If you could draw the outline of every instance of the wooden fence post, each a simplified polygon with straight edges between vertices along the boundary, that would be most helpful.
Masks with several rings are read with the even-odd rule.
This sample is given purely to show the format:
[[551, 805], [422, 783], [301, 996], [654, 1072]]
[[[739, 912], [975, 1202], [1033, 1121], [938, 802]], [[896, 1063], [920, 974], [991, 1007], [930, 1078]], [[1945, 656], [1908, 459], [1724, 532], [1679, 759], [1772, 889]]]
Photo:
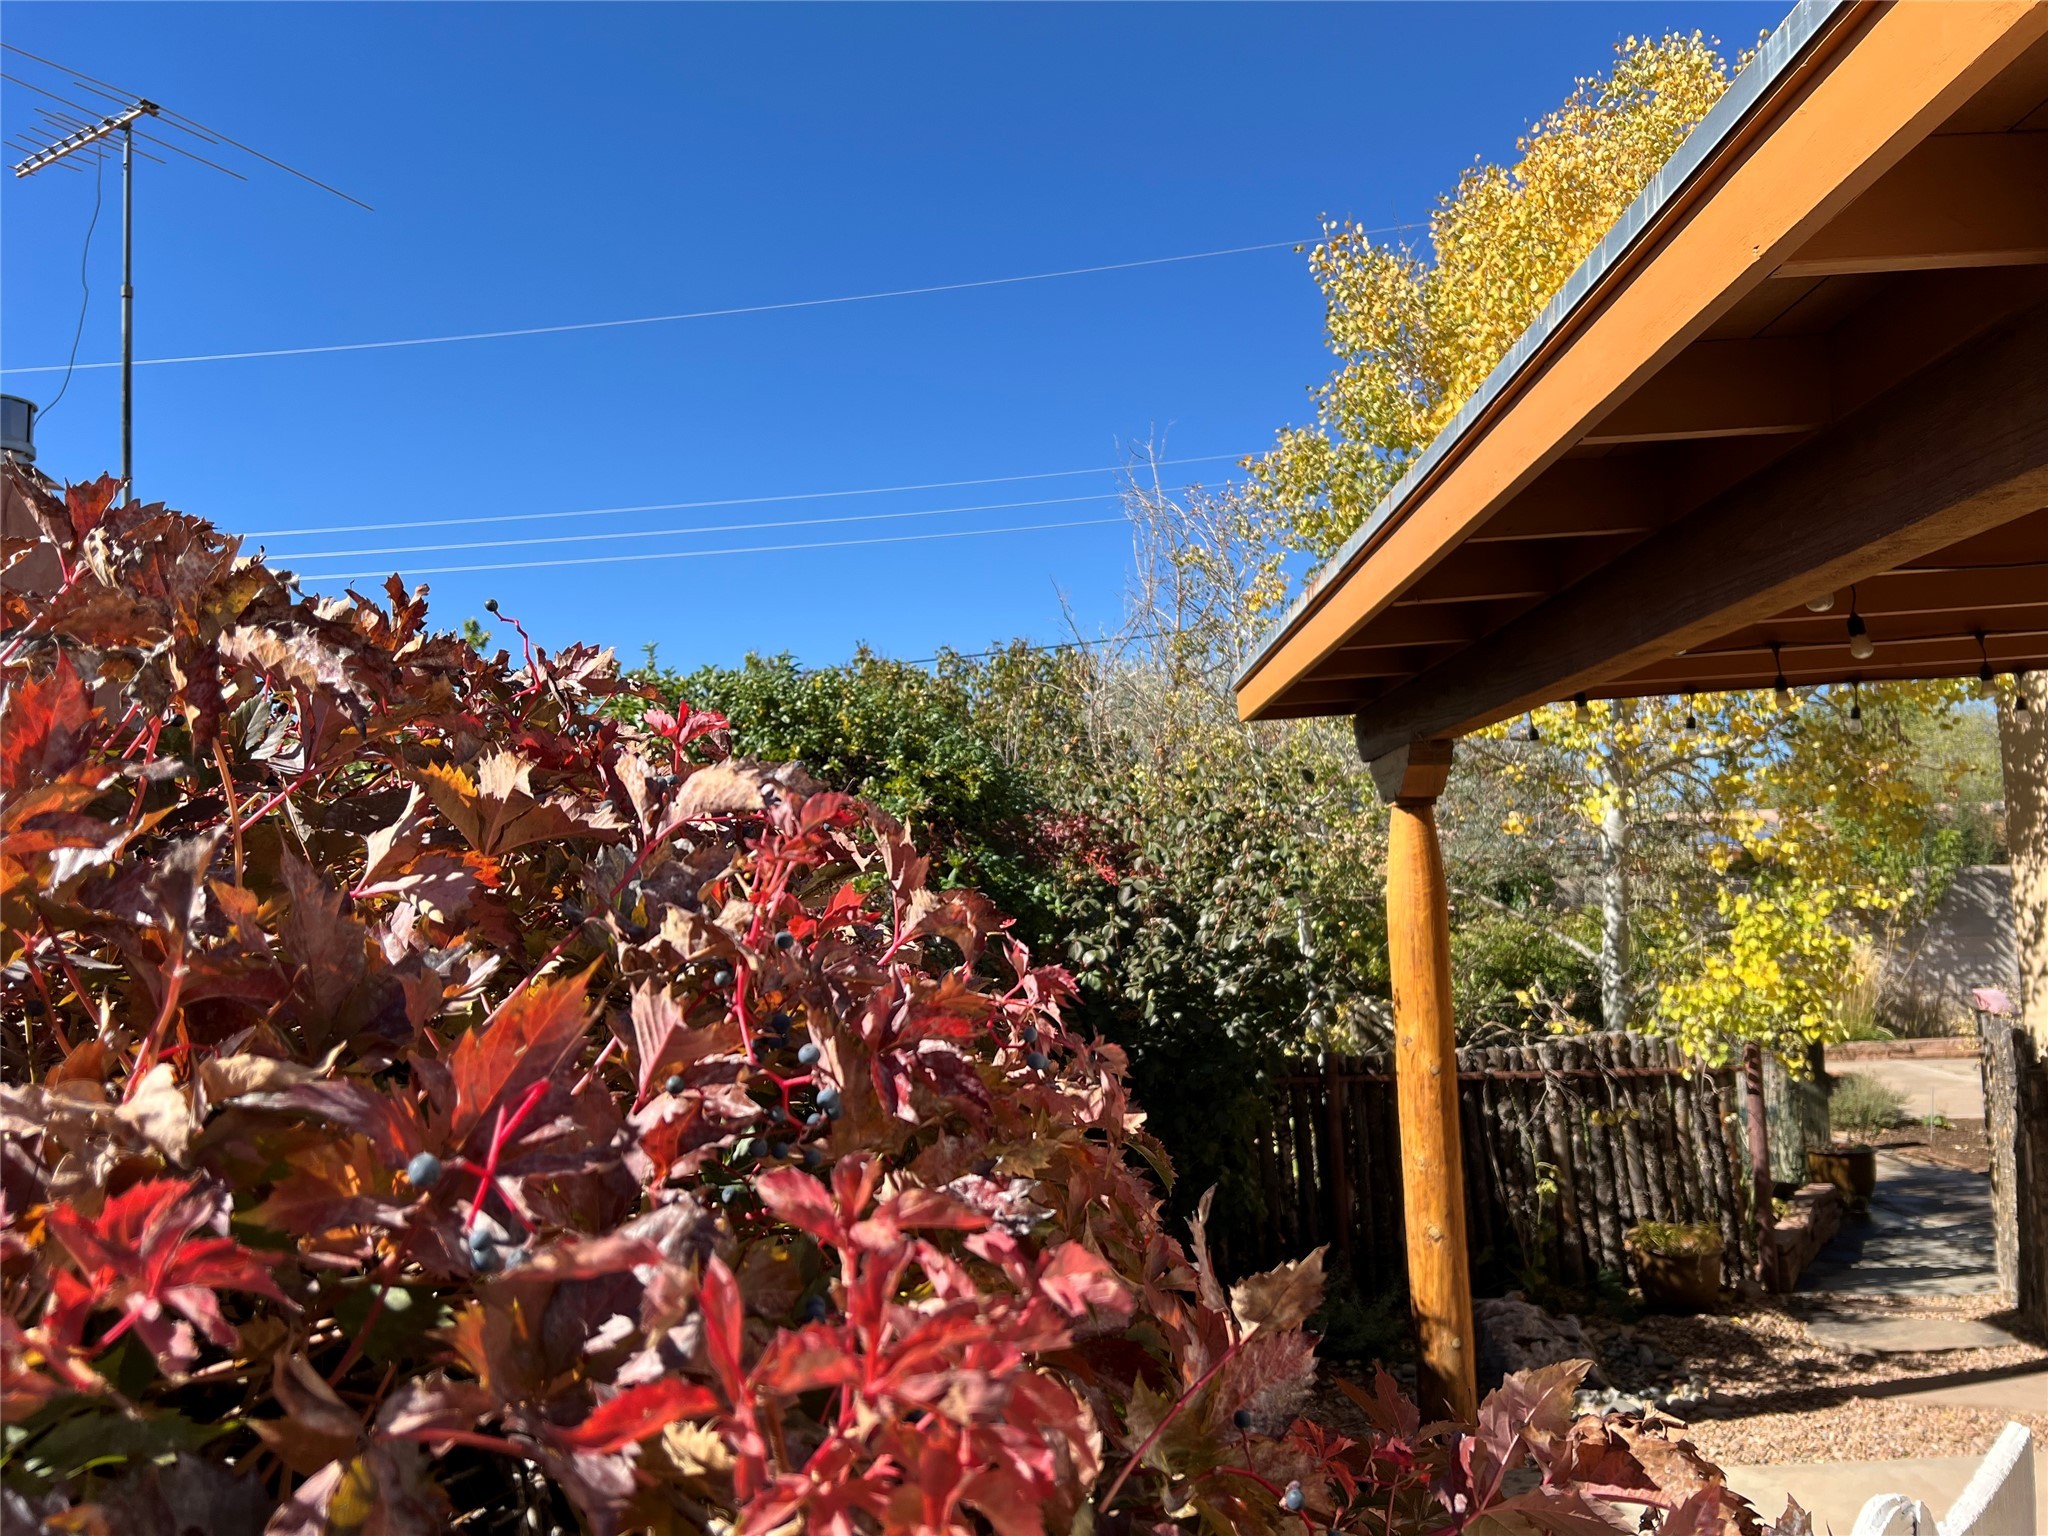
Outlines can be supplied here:
[[1448, 777], [1452, 751], [1450, 742], [1424, 740], [1369, 765], [1382, 794], [1393, 802], [1389, 835], [1387, 894], [1390, 969], [1395, 1019], [1395, 1074], [1402, 1158], [1410, 1298], [1418, 1345], [1418, 1396], [1425, 1417], [1448, 1417], [1470, 1424], [1477, 1417], [1476, 1345], [1471, 1298], [1450, 965], [1448, 891], [1433, 809]]
[[1330, 1238], [1348, 1273], [1353, 1272], [1353, 1221], [1351, 1176], [1346, 1134], [1347, 1104], [1337, 1056], [1326, 1049], [1324, 1056], [1325, 1094], [1325, 1159], [1333, 1211]]

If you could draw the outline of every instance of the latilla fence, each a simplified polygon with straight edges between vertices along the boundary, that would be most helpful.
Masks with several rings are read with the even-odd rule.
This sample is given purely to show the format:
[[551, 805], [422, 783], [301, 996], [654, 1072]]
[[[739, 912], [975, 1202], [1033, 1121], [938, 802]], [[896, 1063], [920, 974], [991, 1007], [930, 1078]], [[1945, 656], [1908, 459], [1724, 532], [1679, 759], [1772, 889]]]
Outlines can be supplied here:
[[[1756, 1264], [1756, 1231], [1748, 1209], [1748, 1171], [1739, 1070], [1702, 1068], [1663, 1039], [1604, 1033], [1521, 1047], [1471, 1049], [1458, 1053], [1468, 1235], [1476, 1287], [1482, 1294], [1545, 1276], [1575, 1287], [1595, 1284], [1604, 1271], [1633, 1278], [1622, 1240], [1629, 1227], [1645, 1220], [1717, 1223], [1725, 1236], [1728, 1272]], [[1234, 1242], [1226, 1262], [1239, 1271], [1263, 1267], [1327, 1242], [1362, 1294], [1382, 1294], [1406, 1287], [1401, 1171], [1392, 1063], [1384, 1057], [1329, 1057], [1320, 1071], [1284, 1077], [1274, 1087], [1269, 1122], [1256, 1143], [1265, 1215]]]

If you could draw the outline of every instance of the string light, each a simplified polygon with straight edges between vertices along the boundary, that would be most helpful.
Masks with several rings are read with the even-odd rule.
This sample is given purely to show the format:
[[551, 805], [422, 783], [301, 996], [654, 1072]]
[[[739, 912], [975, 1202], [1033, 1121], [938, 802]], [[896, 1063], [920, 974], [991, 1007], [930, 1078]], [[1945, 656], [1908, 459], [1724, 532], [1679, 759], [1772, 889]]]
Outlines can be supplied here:
[[1868, 634], [1865, 622], [1856, 610], [1856, 589], [1852, 584], [1851, 593], [1850, 612], [1847, 622], [1850, 654], [1857, 660], [1869, 660], [1875, 653], [1875, 643]]
[[1687, 732], [1695, 732], [1700, 728], [1693, 706], [1693, 696], [1689, 694], [1684, 696], [1685, 707], [1686, 711], [1683, 722], [1683, 730]]
[[1774, 641], [1770, 647], [1774, 660], [1776, 674], [1774, 679], [1773, 690], [1776, 702], [1780, 709], [1788, 708], [1792, 701], [1791, 691], [1782, 667], [1781, 645]]
[[1836, 597], [1832, 591], [1807, 601], [1806, 606], [1809, 611], [1817, 614], [1829, 612], [1835, 607]]
[[1978, 673], [1980, 681], [1988, 685], [1993, 682], [1994, 672], [1988, 656], [1987, 636], [1985, 630], [1974, 631], [1974, 637], [1979, 645], [1982, 662]]
[[1847, 722], [1847, 728], [1853, 734], [1860, 734], [1863, 729], [1863, 717], [1860, 702], [1860, 681], [1852, 682], [1853, 699]]
[[2016, 671], [2013, 676], [2014, 688], [2013, 712], [2018, 713], [2029, 713], [2031, 709], [2025, 686], [2027, 674], [2025, 671]]
[[1573, 697], [1574, 720], [1581, 725], [1589, 723], [1592, 716], [1587, 694], [1582, 691]]
[[1524, 727], [1519, 739], [1528, 743], [1539, 743], [1543, 740], [1535, 723], [1532, 712], [1525, 715]]

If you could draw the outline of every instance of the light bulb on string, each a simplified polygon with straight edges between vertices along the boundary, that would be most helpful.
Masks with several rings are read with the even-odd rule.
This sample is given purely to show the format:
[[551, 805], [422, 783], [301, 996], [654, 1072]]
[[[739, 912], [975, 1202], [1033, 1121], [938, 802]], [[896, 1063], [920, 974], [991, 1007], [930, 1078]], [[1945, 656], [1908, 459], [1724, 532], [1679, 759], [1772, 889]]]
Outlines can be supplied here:
[[1836, 597], [1833, 592], [1829, 592], [1808, 601], [1805, 606], [1811, 612], [1819, 614], [1829, 612], [1835, 607]]
[[1700, 727], [1693, 707], [1691, 695], [1685, 695], [1685, 702], [1686, 710], [1683, 721], [1683, 730], [1687, 732], [1696, 732]]
[[1978, 643], [1982, 660], [1978, 675], [1981, 682], [1989, 686], [1994, 681], [1994, 671], [1988, 656], [1987, 634], [1984, 630], [1975, 631], [1974, 637]]
[[1847, 718], [1847, 729], [1853, 734], [1861, 734], [1863, 727], [1863, 717], [1860, 704], [1860, 682], [1852, 684], [1853, 692], [1852, 705]]
[[1850, 654], [1857, 660], [1868, 660], [1873, 656], [1876, 648], [1863, 619], [1852, 611], [1847, 622]]
[[1574, 720], [1579, 724], [1584, 725], [1590, 722], [1592, 715], [1588, 698], [1584, 692], [1575, 695], [1573, 701]]
[[2027, 672], [2018, 670], [2013, 677], [2014, 688], [2013, 711], [2017, 713], [2028, 713], [2031, 708], [2026, 691], [2026, 682]]
[[1791, 691], [1782, 666], [1781, 645], [1775, 642], [1770, 647], [1774, 658], [1775, 674], [1773, 690], [1776, 703], [1781, 710], [1789, 708], [1792, 702]]

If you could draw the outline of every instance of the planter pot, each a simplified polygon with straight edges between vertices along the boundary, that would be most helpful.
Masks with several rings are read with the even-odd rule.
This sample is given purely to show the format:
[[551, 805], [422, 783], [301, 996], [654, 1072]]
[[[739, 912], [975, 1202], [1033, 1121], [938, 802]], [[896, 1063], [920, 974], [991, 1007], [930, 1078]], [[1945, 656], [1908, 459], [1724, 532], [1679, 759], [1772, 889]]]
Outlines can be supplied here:
[[1875, 1150], [1869, 1147], [1855, 1146], [1808, 1150], [1807, 1158], [1812, 1179], [1834, 1185], [1854, 1211], [1866, 1210], [1876, 1182]]
[[1712, 1309], [1719, 1301], [1723, 1256], [1719, 1251], [1696, 1254], [1665, 1254], [1634, 1247], [1629, 1250], [1638, 1274], [1646, 1306], [1655, 1311], [1689, 1313]]

